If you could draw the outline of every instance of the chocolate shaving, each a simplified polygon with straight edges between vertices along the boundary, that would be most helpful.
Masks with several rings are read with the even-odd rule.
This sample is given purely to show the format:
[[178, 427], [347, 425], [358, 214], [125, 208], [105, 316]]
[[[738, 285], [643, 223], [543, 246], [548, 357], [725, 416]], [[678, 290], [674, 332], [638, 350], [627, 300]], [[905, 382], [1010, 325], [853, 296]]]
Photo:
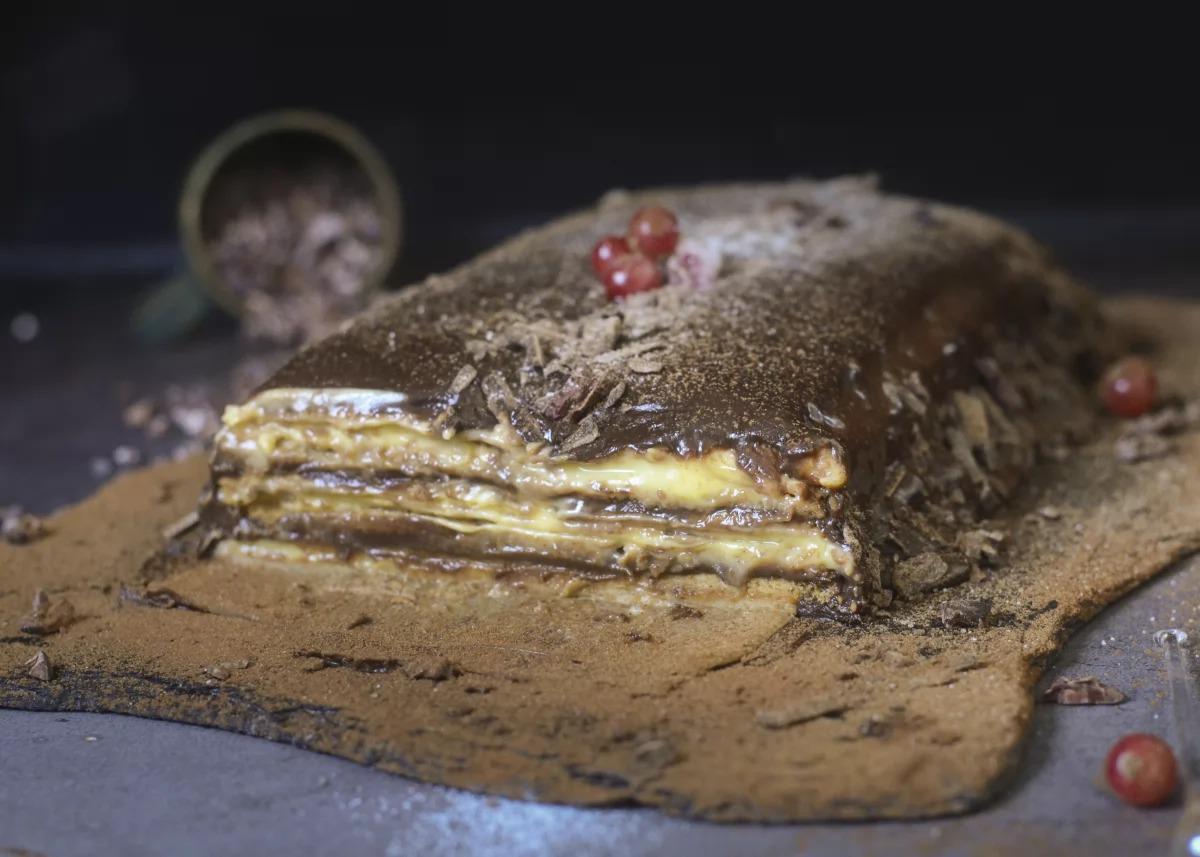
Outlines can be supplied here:
[[967, 557], [975, 562], [989, 566], [994, 565], [999, 558], [1000, 548], [1007, 536], [1001, 531], [981, 529], [976, 529], [960, 533], [956, 540], [956, 545]]
[[162, 530], [162, 535], [165, 540], [170, 541], [175, 539], [187, 532], [197, 525], [199, 521], [199, 516], [196, 511], [192, 511]]
[[1169, 405], [1127, 423], [1123, 433], [1114, 444], [1115, 458], [1126, 463], [1135, 463], [1164, 457], [1176, 451], [1176, 445], [1169, 437], [1200, 425], [1200, 399], [1181, 405]]
[[55, 633], [69, 626], [77, 618], [74, 606], [65, 598], [51, 599], [44, 590], [38, 588], [33, 598], [30, 615], [21, 621], [20, 629], [23, 633], [44, 636]]
[[17, 545], [24, 545], [45, 537], [49, 531], [43, 520], [14, 506], [5, 509], [0, 526], [0, 535], [6, 543]]
[[626, 364], [627, 368], [632, 372], [638, 374], [653, 374], [661, 371], [663, 364], [659, 361], [652, 358], [644, 357], [633, 357]]
[[941, 606], [940, 617], [942, 625], [947, 628], [973, 628], [982, 627], [991, 615], [993, 599], [987, 598], [967, 599], [952, 601]]
[[516, 398], [510, 386], [499, 372], [493, 372], [484, 378], [481, 383], [488, 409], [498, 421], [506, 421], [512, 413], [516, 404]]
[[949, 561], [942, 555], [931, 552], [926, 552], [899, 562], [893, 569], [893, 588], [900, 597], [910, 599], [922, 594], [959, 583], [967, 579], [969, 571], [968, 564], [955, 556]]
[[614, 386], [610, 388], [603, 401], [597, 409], [598, 412], [606, 412], [616, 405], [622, 398], [626, 390], [626, 384], [622, 381], [618, 381]]
[[823, 717], [837, 717], [852, 709], [856, 703], [845, 700], [818, 699], [803, 701], [775, 709], [764, 709], [756, 712], [755, 720], [758, 725], [770, 729], [780, 729], [808, 722]]
[[1127, 700], [1127, 696], [1119, 690], [1103, 683], [1094, 677], [1089, 676], [1080, 678], [1059, 677], [1041, 694], [1041, 702], [1063, 705], [1113, 705], [1122, 703]]
[[233, 670], [238, 670], [247, 669], [252, 664], [252, 660], [248, 658], [244, 658], [236, 661], [228, 661], [203, 667], [201, 672], [218, 681], [223, 681], [227, 679], [231, 676]]
[[594, 414], [590, 414], [582, 420], [577, 428], [563, 442], [560, 447], [562, 452], [567, 453], [582, 447], [595, 440], [599, 437], [599, 431]]
[[1165, 457], [1175, 451], [1175, 445], [1172, 441], [1157, 434], [1132, 434], [1123, 436], [1117, 440], [1114, 446], [1114, 454], [1117, 460], [1126, 463], [1135, 463]]
[[148, 589], [142, 592], [137, 591], [122, 585], [118, 595], [118, 603], [150, 608], [171, 609], [180, 609], [203, 613], [211, 613], [208, 609], [195, 604], [168, 588]]
[[479, 373], [474, 366], [466, 363], [457, 373], [455, 377], [452, 381], [448, 390], [448, 395], [453, 398], [456, 398], [471, 385]]
[[48, 657], [44, 650], [38, 649], [33, 656], [22, 664], [27, 668], [27, 675], [40, 681], [47, 682], [51, 680], [53, 673], [53, 669]]

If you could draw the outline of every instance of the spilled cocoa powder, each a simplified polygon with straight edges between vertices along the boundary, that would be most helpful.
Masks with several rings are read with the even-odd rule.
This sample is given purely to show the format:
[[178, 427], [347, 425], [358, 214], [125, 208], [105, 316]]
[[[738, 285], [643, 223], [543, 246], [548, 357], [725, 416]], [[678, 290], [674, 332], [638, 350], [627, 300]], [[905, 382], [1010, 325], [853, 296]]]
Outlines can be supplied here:
[[[631, 595], [614, 588], [410, 573], [384, 575], [338, 568], [247, 568], [212, 559], [153, 563], [166, 528], [191, 511], [206, 474], [203, 458], [166, 464], [120, 477], [91, 499], [50, 519], [48, 537], [24, 545], [0, 545], [0, 705], [37, 709], [114, 711], [216, 726], [327, 752], [414, 778], [512, 797], [587, 805], [635, 802], [683, 815], [722, 821], [901, 818], [965, 812], [994, 796], [1017, 764], [1041, 668], [1069, 633], [1112, 601], [1200, 545], [1200, 431], [1180, 427], [1163, 457], [1129, 463], [1112, 452], [1125, 427], [1109, 422], [1089, 443], [1041, 466], [1040, 478], [1024, 487], [1006, 514], [963, 536], [982, 561], [968, 579], [938, 589], [950, 574], [935, 563], [911, 571], [920, 596], [854, 621], [795, 615], [787, 604], [767, 598], [684, 596], [669, 579]], [[1200, 397], [1200, 305], [1127, 300], [1111, 310], [1153, 335], [1162, 386], [1188, 402]], [[18, 628], [38, 590], [75, 605], [71, 623], [46, 636], [23, 635]]]

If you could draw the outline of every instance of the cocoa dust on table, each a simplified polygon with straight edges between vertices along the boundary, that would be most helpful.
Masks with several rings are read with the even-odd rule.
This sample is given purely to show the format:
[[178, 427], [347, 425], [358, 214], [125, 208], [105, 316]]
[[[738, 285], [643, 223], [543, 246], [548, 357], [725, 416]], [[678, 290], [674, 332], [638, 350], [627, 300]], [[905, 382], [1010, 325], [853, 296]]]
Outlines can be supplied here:
[[[1151, 334], [1163, 389], [1179, 397], [1162, 424], [1112, 425], [1088, 444], [1052, 457], [1004, 516], [963, 537], [982, 562], [965, 580], [953, 569], [912, 569], [914, 599], [853, 623], [795, 615], [771, 599], [680, 598], [667, 580], [637, 599], [617, 597], [611, 589], [402, 574], [236, 567], [217, 560], [150, 562], [162, 548], [163, 533], [191, 510], [207, 469], [200, 457], [122, 476], [89, 500], [48, 520], [49, 536], [25, 545], [0, 545], [0, 704], [11, 707], [122, 712], [222, 727], [327, 752], [414, 778], [512, 797], [589, 805], [638, 802], [678, 814], [723, 821], [899, 818], [963, 812], [988, 801], [1017, 766], [1041, 668], [1070, 633], [1103, 607], [1200, 545], [1200, 431], [1188, 419], [1187, 403], [1200, 399], [1200, 304], [1122, 301], [1118, 313]], [[37, 591], [74, 605], [71, 623], [42, 636], [19, 630]], [[1132, 457], [1126, 448], [1156, 434], [1169, 449]], [[952, 585], [924, 593], [924, 570]]]

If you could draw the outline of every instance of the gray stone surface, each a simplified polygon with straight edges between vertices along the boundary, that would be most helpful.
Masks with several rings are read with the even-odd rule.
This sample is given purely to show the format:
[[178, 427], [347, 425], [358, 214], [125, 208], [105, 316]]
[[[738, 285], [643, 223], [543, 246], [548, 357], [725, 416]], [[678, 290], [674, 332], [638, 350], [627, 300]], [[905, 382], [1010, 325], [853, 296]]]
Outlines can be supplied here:
[[1105, 613], [1076, 637], [1047, 675], [1095, 675], [1130, 694], [1129, 702], [1111, 707], [1040, 706], [1019, 776], [997, 806], [965, 818], [863, 825], [719, 826], [670, 818], [643, 809], [591, 810], [508, 801], [419, 784], [330, 757], [215, 730], [115, 716], [0, 711], [0, 856], [20, 848], [47, 855], [365, 855], [627, 855], [718, 854], [757, 855], [942, 855], [1059, 854], [1120, 855], [1158, 853], [1165, 847], [1178, 809], [1138, 810], [1122, 805], [1099, 786], [1100, 766], [1108, 747], [1123, 733], [1143, 730], [1171, 737], [1161, 656], [1149, 638], [1154, 629], [1175, 624], [1199, 633], [1194, 601], [1180, 596], [1200, 589], [1200, 561], [1163, 576]]

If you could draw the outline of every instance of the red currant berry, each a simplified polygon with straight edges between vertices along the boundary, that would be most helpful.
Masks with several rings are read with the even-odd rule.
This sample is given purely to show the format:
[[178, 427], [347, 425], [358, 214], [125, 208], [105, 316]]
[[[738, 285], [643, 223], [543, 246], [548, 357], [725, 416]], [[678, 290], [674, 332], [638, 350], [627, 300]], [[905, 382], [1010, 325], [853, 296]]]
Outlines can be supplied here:
[[622, 298], [631, 294], [653, 290], [661, 286], [663, 282], [662, 275], [657, 266], [648, 258], [639, 254], [632, 254], [621, 257], [614, 262], [604, 279], [606, 293], [610, 299]]
[[1167, 801], [1176, 789], [1178, 780], [1176, 760], [1169, 745], [1156, 736], [1138, 733], [1124, 736], [1109, 751], [1105, 767], [1107, 780], [1115, 793], [1127, 803], [1138, 806], [1157, 806]]
[[608, 274], [614, 262], [620, 257], [630, 254], [631, 249], [626, 239], [620, 236], [612, 235], [603, 238], [595, 244], [591, 256], [591, 262], [594, 269], [602, 279]]
[[666, 209], [656, 205], [639, 209], [630, 220], [628, 234], [631, 242], [636, 249], [653, 259], [668, 256], [674, 251], [679, 239], [678, 223], [674, 214]]
[[1154, 405], [1157, 394], [1157, 380], [1152, 366], [1146, 359], [1139, 357], [1128, 357], [1114, 363], [1105, 373], [1102, 379], [1100, 393], [1105, 406], [1112, 414], [1125, 418], [1135, 418], [1148, 412]]

